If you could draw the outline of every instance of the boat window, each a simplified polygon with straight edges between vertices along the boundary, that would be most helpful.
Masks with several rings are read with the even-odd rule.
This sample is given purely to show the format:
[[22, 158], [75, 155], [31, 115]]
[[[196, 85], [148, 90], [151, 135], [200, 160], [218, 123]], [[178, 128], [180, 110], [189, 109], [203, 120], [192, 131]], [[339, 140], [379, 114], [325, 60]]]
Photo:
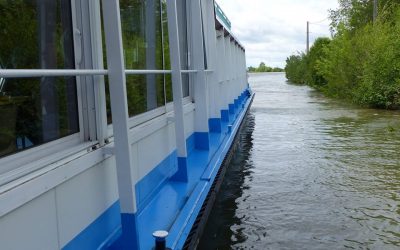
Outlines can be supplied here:
[[[125, 66], [126, 69], [161, 70], [167, 70], [171, 69], [170, 62], [170, 57], [166, 0], [120, 0], [120, 5], [122, 36]], [[128, 106], [129, 116], [131, 117], [154, 109], [163, 106], [167, 103], [173, 101], [171, 74], [151, 74], [149, 75], [127, 75], [126, 79]], [[182, 69], [189, 69], [187, 31], [186, 0], [179, 0], [177, 3], [179, 30], [181, 50], [181, 59]], [[109, 124], [112, 122], [109, 92], [109, 85], [106, 78], [107, 119]], [[183, 84], [182, 88], [184, 97], [189, 96], [189, 77], [187, 73], [182, 75]], [[103, 31], [103, 45], [104, 43], [104, 33]]]
[[[169, 38], [168, 27], [168, 22], [167, 11], [166, 0], [161, 0], [161, 12], [162, 28], [163, 50], [163, 65], [164, 69], [171, 69], [170, 58]], [[166, 103], [172, 102], [173, 100], [172, 87], [172, 79], [170, 74], [166, 74], [165, 76], [164, 74], [165, 90], [165, 97]]]
[[[120, 1], [122, 36], [124, 52], [125, 65], [126, 69], [163, 69], [163, 44], [160, 0], [147, 0], [145, 1], [131, 0], [129, 1]], [[150, 75], [128, 75], [126, 79], [129, 115], [133, 116], [156, 108], [165, 105], [164, 92], [164, 77], [152, 74]]]
[[[0, 157], [75, 133], [79, 131], [76, 85], [75, 77], [43, 77], [39, 78], [12, 78], [0, 79]], [[2, 68], [7, 69], [74, 69], [74, 54], [72, 33], [71, 0], [20, 0], [18, 1], [0, 1], [0, 35], [1, 39], [0, 48], [0, 63]]]
[[[177, 14], [178, 22], [179, 38], [181, 67], [185, 70], [189, 69], [188, 60], [188, 46], [187, 23], [187, 9], [186, 0], [177, 0]], [[184, 97], [189, 96], [189, 75], [187, 74], [182, 74], [182, 87], [183, 95]]]
[[208, 69], [207, 56], [206, 38], [205, 33], [205, 22], [204, 17], [205, 13], [203, 12], [202, 1], [200, 1], [201, 20], [202, 34], [203, 42], [204, 60], [204, 65], [205, 69]]

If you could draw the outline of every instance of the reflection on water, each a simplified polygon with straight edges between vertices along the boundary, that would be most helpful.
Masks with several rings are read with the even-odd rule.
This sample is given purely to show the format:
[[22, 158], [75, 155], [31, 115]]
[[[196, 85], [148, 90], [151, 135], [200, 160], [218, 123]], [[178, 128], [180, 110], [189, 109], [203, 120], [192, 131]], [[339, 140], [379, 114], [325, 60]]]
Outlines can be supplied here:
[[198, 249], [396, 249], [400, 248], [400, 112], [359, 108], [328, 99], [308, 87], [287, 84], [283, 74], [259, 74], [251, 76], [249, 80], [252, 88], [257, 94], [245, 127], [240, 136], [241, 146], [229, 168], [204, 234]]
[[217, 248], [213, 246], [229, 246], [237, 242], [245, 242], [245, 236], [238, 232], [232, 237], [231, 225], [241, 225], [241, 218], [236, 217], [235, 214], [238, 208], [236, 200], [244, 196], [244, 190], [248, 190], [250, 188], [247, 183], [251, 181], [252, 168], [253, 164], [249, 158], [253, 145], [253, 133], [255, 122], [255, 116], [250, 111], [238, 139], [239, 143], [236, 153], [232, 159], [229, 169], [226, 173], [224, 180], [221, 186], [221, 191], [217, 197], [217, 201], [214, 206], [203, 238], [203, 242], [199, 248], [210, 249]]

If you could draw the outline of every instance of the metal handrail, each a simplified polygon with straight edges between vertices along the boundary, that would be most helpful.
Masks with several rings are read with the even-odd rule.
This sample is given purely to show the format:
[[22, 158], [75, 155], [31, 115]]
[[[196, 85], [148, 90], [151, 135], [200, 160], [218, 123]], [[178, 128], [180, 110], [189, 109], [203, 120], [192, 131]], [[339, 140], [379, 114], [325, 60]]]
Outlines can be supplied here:
[[128, 75], [135, 75], [152, 74], [170, 74], [173, 72], [170, 70], [125, 70], [125, 74]]
[[181, 73], [187, 74], [194, 73], [198, 73], [198, 70], [181, 70]]
[[19, 78], [42, 77], [46, 77], [69, 76], [75, 76], [96, 75], [107, 75], [109, 70], [99, 69], [84, 70], [76, 69], [21, 69], [0, 69], [0, 78]]
[[[81, 76], [108, 75], [108, 69], [0, 69], [0, 78], [19, 78], [42, 77], [51, 77], [72, 76]], [[138, 74], [136, 75], [145, 74], [170, 74], [173, 72], [170, 70], [125, 70], [125, 74], [130, 75]]]
[[[74, 76], [83, 76], [106, 75], [109, 73], [107, 69], [0, 69], [0, 78], [20, 78], [43, 77], [51, 77]], [[159, 74], [171, 74], [173, 70], [131, 70], [129, 69], [124, 71], [126, 75], [136, 75]], [[196, 73], [199, 71], [197, 70], [181, 70], [181, 73], [185, 74]]]

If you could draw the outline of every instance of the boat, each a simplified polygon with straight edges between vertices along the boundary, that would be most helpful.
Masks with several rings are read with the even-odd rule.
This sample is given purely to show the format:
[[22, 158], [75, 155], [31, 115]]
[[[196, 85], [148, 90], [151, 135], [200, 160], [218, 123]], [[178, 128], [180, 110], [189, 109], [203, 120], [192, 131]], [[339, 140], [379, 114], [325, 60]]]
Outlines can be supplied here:
[[245, 48], [231, 31], [231, 22], [214, 0], [111, 0], [93, 1], [75, 0], [39, 1], [20, 0], [0, 2], [1, 17], [0, 22], [0, 243], [1, 250], [86, 249], [195, 249], [233, 151], [242, 123], [251, 105], [254, 95], [247, 82]]

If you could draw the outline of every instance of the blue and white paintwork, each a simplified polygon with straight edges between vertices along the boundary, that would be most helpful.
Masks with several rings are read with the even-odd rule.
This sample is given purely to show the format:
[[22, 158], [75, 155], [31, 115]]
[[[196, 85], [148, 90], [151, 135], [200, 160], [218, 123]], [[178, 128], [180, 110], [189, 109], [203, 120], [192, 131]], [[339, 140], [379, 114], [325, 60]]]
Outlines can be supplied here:
[[[139, 203], [138, 212], [131, 218], [126, 218], [137, 225], [140, 249], [151, 249], [154, 245], [153, 232], [157, 230], [164, 230], [169, 231], [166, 245], [172, 249], [181, 249], [216, 176], [224, 158], [231, 146], [234, 138], [253, 98], [253, 94], [246, 90], [238, 98], [238, 107], [229, 117], [230, 121], [221, 123], [221, 132], [212, 132], [207, 135], [210, 141], [209, 148], [205, 150], [201, 140], [196, 142], [196, 132], [187, 138], [188, 150], [189, 154], [187, 158], [189, 178], [188, 182], [180, 182], [174, 181], [174, 175], [177, 170], [176, 151], [173, 152], [159, 163], [155, 168], [136, 184], [136, 191]], [[126, 239], [121, 239], [121, 220], [119, 216], [119, 204], [116, 200], [107, 210], [62, 249], [98, 249], [121, 249], [122, 240], [132, 240], [132, 238]], [[109, 229], [107, 237], [104, 229]], [[231, 132], [228, 131], [228, 126], [232, 126]]]
[[[125, 166], [132, 172], [125, 179], [119, 176], [121, 158], [116, 160], [116, 145], [121, 142], [116, 136], [110, 136], [108, 143], [89, 142], [60, 151], [56, 156], [49, 156], [33, 162], [34, 168], [21, 174], [28, 166], [21, 166], [0, 177], [0, 181], [11, 179], [0, 186], [0, 248], [5, 250], [100, 249], [151, 249], [154, 245], [153, 232], [157, 230], [168, 230], [167, 247], [181, 250], [226, 154], [230, 148], [254, 96], [247, 83], [244, 48], [230, 32], [214, 17], [214, 0], [199, 0], [197, 5], [204, 9], [201, 13], [194, 3], [190, 11], [198, 11], [197, 15], [192, 15], [192, 35], [201, 36], [193, 39], [192, 45], [204, 40], [206, 46], [198, 51], [199, 46], [192, 48], [192, 53], [200, 55], [193, 60], [195, 73], [192, 77], [194, 86], [191, 100], [180, 100], [179, 105], [175, 102], [173, 110], [166, 108], [167, 112], [132, 126], [126, 126], [126, 143], [129, 147], [127, 160], [133, 161]], [[131, 209], [123, 208], [121, 199], [126, 199], [121, 181], [128, 180], [133, 184], [128, 187], [132, 197], [127, 198], [134, 203]], [[110, 63], [122, 61], [111, 52], [109, 64], [109, 77], [115, 73]], [[179, 136], [184, 137], [185, 154], [179, 154]], [[115, 17], [111, 14], [104, 19], [112, 21], [118, 27]], [[204, 52], [209, 60], [207, 70], [204, 64]], [[120, 76], [123, 83], [124, 66], [120, 65]], [[180, 69], [172, 69], [172, 74], [181, 74]], [[204, 25], [204, 34], [194, 30], [199, 29]], [[178, 118], [183, 129], [177, 129]], [[111, 96], [113, 102], [118, 104], [118, 100]], [[177, 115], [178, 111], [182, 115], [180, 119]], [[116, 0], [103, 0], [115, 3]], [[171, 39], [171, 45], [177, 39]], [[105, 34], [110, 38], [113, 34]], [[120, 132], [114, 130], [114, 135]]]

